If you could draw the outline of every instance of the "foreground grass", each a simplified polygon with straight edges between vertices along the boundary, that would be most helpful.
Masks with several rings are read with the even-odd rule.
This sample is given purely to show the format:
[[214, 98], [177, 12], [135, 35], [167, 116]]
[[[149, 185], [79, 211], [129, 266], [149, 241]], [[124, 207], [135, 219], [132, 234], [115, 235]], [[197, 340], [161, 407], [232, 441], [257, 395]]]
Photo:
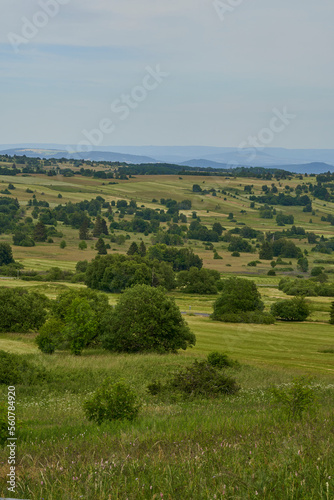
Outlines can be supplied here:
[[[334, 462], [333, 433], [334, 386], [328, 372], [318, 370], [314, 383], [318, 399], [318, 411], [306, 415], [303, 422], [289, 422], [274, 405], [269, 390], [271, 386], [289, 383], [301, 369], [291, 354], [281, 366], [273, 352], [258, 361], [254, 355], [266, 332], [256, 329], [248, 341], [254, 345], [252, 349], [240, 340], [230, 352], [236, 355], [241, 344], [239, 360], [245, 359], [248, 351], [251, 364], [244, 362], [240, 371], [229, 370], [229, 374], [236, 377], [242, 388], [238, 395], [217, 399], [189, 399], [170, 395], [160, 398], [147, 393], [147, 384], [156, 378], [166, 382], [178, 368], [205, 357], [208, 338], [202, 333], [198, 334], [197, 348], [178, 355], [116, 355], [97, 350], [88, 350], [79, 358], [61, 352], [50, 357], [34, 351], [33, 337], [2, 335], [1, 340], [7, 343], [8, 349], [25, 353], [28, 360], [45, 365], [50, 373], [50, 381], [39, 386], [17, 388], [17, 416], [20, 421], [16, 496], [29, 499], [72, 500], [82, 498], [94, 500], [122, 499], [224, 499], [333, 499], [332, 474]], [[133, 423], [111, 423], [98, 426], [86, 420], [82, 407], [83, 403], [107, 375], [116, 380], [123, 378], [135, 389], [143, 404], [139, 418]], [[188, 317], [192, 328], [214, 335], [205, 318]], [[304, 355], [319, 342], [316, 330], [309, 332], [308, 340], [299, 346]], [[0, 469], [2, 479], [7, 475], [7, 449], [0, 452]], [[307, 337], [303, 323], [295, 331], [295, 340]], [[5, 480], [0, 479], [0, 496], [8, 496]], [[334, 357], [330, 354], [319, 354], [324, 364]], [[283, 336], [283, 345], [291, 351], [287, 338]], [[1, 398], [6, 396], [6, 388], [1, 386]], [[232, 332], [235, 325], [223, 325]]]

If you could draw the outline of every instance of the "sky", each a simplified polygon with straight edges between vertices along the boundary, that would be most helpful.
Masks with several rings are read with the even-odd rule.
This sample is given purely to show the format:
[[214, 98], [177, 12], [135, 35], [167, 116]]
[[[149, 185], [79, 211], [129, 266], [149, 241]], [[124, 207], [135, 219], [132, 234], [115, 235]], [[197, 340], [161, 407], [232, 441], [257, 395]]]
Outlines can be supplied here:
[[127, 145], [200, 145], [234, 147], [256, 141], [265, 147], [307, 148], [334, 148], [334, 0], [160, 0], [6, 0], [2, 0], [2, 14], [0, 20], [0, 77], [1, 109], [0, 144], [31, 143], [55, 143], [98, 146]]

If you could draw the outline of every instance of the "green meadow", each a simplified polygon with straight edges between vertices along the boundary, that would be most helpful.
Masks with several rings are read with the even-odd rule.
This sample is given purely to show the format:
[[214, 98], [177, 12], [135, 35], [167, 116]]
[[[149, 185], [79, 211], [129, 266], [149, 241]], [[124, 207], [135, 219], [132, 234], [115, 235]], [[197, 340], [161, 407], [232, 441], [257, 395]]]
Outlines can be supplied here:
[[[306, 322], [277, 322], [271, 325], [221, 323], [210, 319], [216, 295], [184, 294], [174, 290], [171, 294], [197, 338], [196, 347], [173, 355], [141, 354], [112, 354], [100, 349], [86, 349], [81, 356], [73, 356], [62, 350], [50, 356], [40, 353], [35, 342], [36, 334], [0, 333], [0, 349], [21, 355], [27, 360], [45, 367], [49, 375], [47, 381], [30, 386], [24, 384], [16, 386], [16, 412], [18, 421], [17, 484], [15, 495], [7, 491], [8, 449], [0, 449], [0, 496], [42, 500], [199, 500], [228, 499], [305, 500], [334, 498], [334, 353], [334, 326], [328, 323], [332, 297], [306, 297], [312, 312]], [[194, 176], [138, 176], [112, 184], [100, 179], [35, 175], [0, 178], [0, 186], [13, 182], [16, 189], [12, 193], [25, 208], [25, 215], [30, 217], [31, 209], [25, 206], [32, 195], [25, 191], [31, 189], [38, 199], [48, 201], [51, 207], [101, 196], [107, 200], [134, 199], [138, 205], [161, 210], [160, 198], [191, 199], [193, 209], [184, 212], [190, 221], [192, 211], [196, 211], [202, 223], [210, 227], [218, 220], [227, 230], [244, 224], [261, 231], [279, 231], [275, 219], [260, 219], [258, 210], [252, 208], [244, 186], [251, 184], [255, 194], [259, 195], [264, 184], [271, 185], [275, 180]], [[240, 368], [226, 368], [227, 374], [235, 378], [242, 389], [235, 395], [216, 398], [183, 397], [178, 394], [151, 395], [146, 387], [154, 381], [168, 382], [177, 371], [207, 357], [213, 351], [225, 353], [240, 363]], [[277, 267], [275, 276], [268, 276], [270, 261], [263, 261], [253, 268], [246, 265], [258, 258], [258, 253], [241, 253], [240, 257], [232, 257], [224, 241], [212, 244], [222, 259], [213, 259], [213, 252], [198, 240], [189, 240], [184, 243], [203, 259], [204, 266], [219, 271], [222, 277], [239, 276], [252, 280], [257, 284], [267, 311], [275, 300], [290, 298], [277, 288], [281, 277], [299, 275], [296, 259], [289, 259], [292, 271], [282, 271]], [[89, 241], [87, 250], [79, 250], [78, 231], [59, 222], [57, 228], [64, 235], [50, 243], [37, 243], [35, 247], [12, 247], [14, 258], [28, 269], [41, 272], [55, 267], [74, 272], [77, 261], [94, 259], [96, 238]], [[125, 380], [134, 390], [143, 405], [135, 422], [110, 422], [99, 425], [87, 420], [82, 405], [108, 376], [114, 381]], [[271, 391], [272, 387], [289, 388], [298, 377], [309, 377], [305, 383], [312, 388], [316, 398], [314, 407], [307, 408], [302, 420], [290, 420], [274, 399]], [[303, 212], [301, 206], [276, 207], [277, 211], [294, 215], [295, 225], [304, 227], [306, 231], [329, 237], [333, 236], [333, 226], [320, 218], [334, 212], [334, 204], [315, 199], [313, 203], [314, 215]], [[85, 287], [79, 283], [25, 281], [14, 277], [1, 280], [0, 286], [25, 288], [42, 292], [53, 300], [64, 289]], [[129, 233], [130, 237], [122, 244], [112, 243], [108, 253], [126, 253], [132, 241], [152, 244], [152, 235]], [[310, 269], [316, 265], [313, 261], [329, 257], [313, 251], [306, 238], [294, 242], [308, 253]], [[191, 187], [196, 183], [207, 189], [225, 190], [227, 195], [217, 192], [217, 196], [194, 194]], [[281, 182], [280, 191], [287, 184], [295, 188], [302, 181], [293, 177]], [[0, 234], [0, 241], [12, 244], [12, 234]], [[0, 385], [1, 400], [7, 401], [7, 386]], [[110, 304], [115, 305], [120, 295], [108, 294]], [[231, 222], [228, 216], [232, 211], [237, 222]], [[60, 249], [60, 240], [66, 240], [66, 248]], [[326, 270], [334, 270], [334, 264], [325, 264]], [[329, 282], [333, 282], [334, 273], [329, 272]], [[316, 182], [313, 176], [307, 182]]]

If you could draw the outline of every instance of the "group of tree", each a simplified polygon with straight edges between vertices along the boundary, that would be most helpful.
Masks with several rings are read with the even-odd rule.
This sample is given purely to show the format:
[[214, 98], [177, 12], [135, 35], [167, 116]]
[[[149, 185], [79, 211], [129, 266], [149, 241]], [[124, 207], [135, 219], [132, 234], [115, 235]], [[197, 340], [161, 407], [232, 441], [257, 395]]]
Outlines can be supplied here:
[[51, 354], [57, 349], [69, 349], [74, 355], [80, 355], [84, 349], [88, 347], [101, 346], [108, 350], [116, 352], [157, 352], [161, 353], [172, 352], [193, 346], [196, 342], [196, 338], [187, 325], [173, 299], [166, 296], [165, 290], [144, 285], [137, 285], [125, 291], [114, 308], [108, 304], [107, 295], [90, 290], [68, 291], [62, 293], [52, 305], [49, 317], [41, 329], [36, 339], [39, 348], [45, 353]]

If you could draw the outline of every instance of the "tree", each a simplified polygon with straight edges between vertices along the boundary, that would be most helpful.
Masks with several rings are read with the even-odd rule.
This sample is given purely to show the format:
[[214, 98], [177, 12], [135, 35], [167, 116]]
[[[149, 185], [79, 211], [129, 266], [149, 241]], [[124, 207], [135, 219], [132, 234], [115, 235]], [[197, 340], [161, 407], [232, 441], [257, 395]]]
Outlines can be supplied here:
[[105, 244], [104, 240], [100, 237], [97, 242], [95, 246], [96, 250], [98, 250], [98, 254], [101, 255], [106, 255], [107, 253], [106, 245]]
[[259, 258], [263, 260], [272, 260], [273, 256], [273, 251], [272, 244], [269, 242], [264, 241], [262, 245], [259, 254]]
[[46, 241], [47, 237], [47, 232], [45, 224], [43, 222], [39, 221], [36, 225], [34, 229], [33, 237], [34, 241], [41, 242], [42, 242]]
[[83, 240], [81, 241], [80, 241], [79, 245], [79, 249], [82, 250], [88, 249], [87, 248], [87, 243]]
[[9, 264], [14, 263], [13, 255], [12, 254], [12, 250], [11, 246], [7, 243], [0, 243], [0, 266]]
[[132, 255], [137, 254], [139, 253], [139, 249], [137, 244], [136, 242], [132, 242], [128, 250], [127, 255]]
[[230, 278], [222, 281], [222, 292], [214, 304], [214, 311], [212, 315], [212, 318], [220, 321], [225, 314], [254, 311], [263, 311], [264, 307], [261, 297], [254, 282], [247, 279], [239, 278]]
[[192, 188], [192, 190], [195, 194], [196, 193], [202, 192], [202, 188], [197, 184], [194, 184]]
[[36, 340], [40, 349], [44, 352], [52, 353], [56, 349], [60, 347], [69, 348], [73, 354], [80, 355], [85, 347], [98, 345], [102, 334], [111, 320], [112, 308], [108, 303], [108, 299], [106, 295], [95, 292], [91, 290], [71, 290], [61, 293], [52, 305], [50, 317], [41, 330], [39, 335]]
[[84, 217], [79, 230], [79, 239], [82, 240], [88, 240], [89, 238], [89, 228], [90, 220], [88, 217]]
[[27, 332], [31, 330], [35, 330], [41, 327], [45, 321], [47, 315], [46, 308], [50, 302], [49, 301], [46, 296], [35, 292], [28, 293], [28, 291], [21, 288], [11, 288], [11, 289], [0, 287], [0, 301], [1, 305], [0, 324], [0, 332]]
[[300, 257], [298, 260], [297, 264], [297, 268], [302, 272], [306, 272], [305, 273], [308, 271], [309, 265], [308, 259], [305, 257]]
[[67, 245], [65, 240], [62, 240], [60, 243], [60, 248], [62, 249], [66, 248]]
[[114, 309], [113, 318], [105, 335], [103, 342], [104, 347], [112, 351], [121, 352], [175, 352], [179, 349], [185, 349], [196, 344], [196, 336], [191, 332], [174, 300], [166, 296], [165, 292], [160, 288], [156, 289], [146, 285], [137, 285], [132, 288], [126, 290], [120, 298], [118, 303]]
[[223, 227], [219, 222], [215, 222], [212, 227], [212, 230], [218, 234], [220, 236], [221, 236], [223, 231]]
[[147, 256], [146, 255], [147, 250], [146, 247], [145, 243], [142, 240], [139, 247], [139, 254], [143, 257]]
[[288, 321], [305, 321], [310, 313], [310, 309], [305, 300], [304, 297], [294, 297], [293, 299], [287, 300], [281, 300], [274, 303], [271, 307], [271, 313], [277, 318]]
[[94, 223], [93, 236], [96, 237], [100, 237], [100, 235], [104, 233], [103, 232], [102, 218], [98, 215], [96, 218], [95, 225]]

